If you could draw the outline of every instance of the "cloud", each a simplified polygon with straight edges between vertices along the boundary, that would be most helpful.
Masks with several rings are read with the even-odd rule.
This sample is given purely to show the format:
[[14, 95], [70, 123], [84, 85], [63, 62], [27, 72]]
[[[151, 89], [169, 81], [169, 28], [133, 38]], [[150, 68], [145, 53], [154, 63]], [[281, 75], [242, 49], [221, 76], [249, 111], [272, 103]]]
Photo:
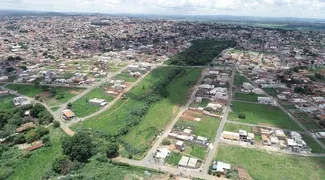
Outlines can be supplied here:
[[325, 18], [325, 0], [0, 0], [0, 9], [17, 9], [32, 10], [55, 11], [93, 12], [110, 13], [139, 13], [162, 14], [174, 14], [223, 15], [237, 15], [260, 16], [284, 16], [307, 17], [314, 17]]

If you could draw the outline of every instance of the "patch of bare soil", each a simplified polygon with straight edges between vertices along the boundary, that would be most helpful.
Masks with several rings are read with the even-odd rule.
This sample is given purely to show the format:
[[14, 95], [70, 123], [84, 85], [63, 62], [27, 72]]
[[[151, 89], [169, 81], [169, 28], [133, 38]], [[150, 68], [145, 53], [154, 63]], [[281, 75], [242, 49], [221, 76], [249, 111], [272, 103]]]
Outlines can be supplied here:
[[237, 168], [238, 172], [239, 179], [242, 180], [253, 180], [251, 176], [249, 174], [247, 170], [242, 168]]

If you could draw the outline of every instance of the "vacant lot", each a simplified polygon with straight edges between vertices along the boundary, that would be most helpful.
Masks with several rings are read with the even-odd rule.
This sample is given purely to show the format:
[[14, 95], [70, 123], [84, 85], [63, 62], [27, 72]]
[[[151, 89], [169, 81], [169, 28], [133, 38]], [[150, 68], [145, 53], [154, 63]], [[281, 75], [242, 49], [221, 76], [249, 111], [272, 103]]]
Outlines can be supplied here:
[[195, 102], [190, 105], [190, 107], [196, 107], [194, 108], [202, 107], [206, 107], [211, 101], [206, 99], [202, 99], [202, 102], [200, 103], [195, 103]]
[[248, 80], [243, 76], [238, 73], [235, 74], [234, 85], [241, 86], [244, 82], [248, 82]]
[[171, 152], [171, 153], [168, 158], [166, 162], [171, 165], [176, 166], [177, 166], [179, 162], [183, 155], [179, 153]]
[[53, 88], [44, 86], [26, 85], [10, 84], [6, 86], [6, 87], [13, 90], [17, 91], [17, 92], [26, 96], [32, 97], [39, 96], [41, 100], [45, 103], [50, 106], [54, 106], [59, 105], [65, 103], [78, 94], [84, 90], [80, 88], [69, 88], [57, 87]]
[[216, 160], [220, 160], [226, 163], [229, 163], [233, 166], [238, 166], [247, 169], [249, 173], [252, 177], [254, 179], [266, 180], [271, 179], [281, 179], [304, 180], [322, 180], [325, 176], [325, 158], [315, 158], [301, 157], [272, 153], [264, 151], [245, 148], [240, 147], [221, 144], [219, 148]]
[[13, 99], [16, 97], [13, 95], [6, 95], [4, 96], [0, 96], [0, 110], [11, 109], [15, 107], [13, 103]]
[[[191, 86], [196, 83], [200, 75], [200, 69], [183, 68], [186, 70], [181, 77], [175, 79], [175, 81], [170, 83], [166, 88], [168, 92], [168, 96], [152, 104], [140, 120], [139, 124], [131, 128], [129, 132], [123, 138], [123, 143], [129, 151], [132, 149], [134, 155], [140, 152], [143, 153], [147, 149], [154, 138], [166, 125], [171, 119], [176, 112], [177, 114], [178, 107], [184, 103], [187, 95], [187, 93]], [[145, 77], [143, 81], [129, 92], [126, 99], [120, 100], [109, 110], [87, 120], [75, 127], [76, 129], [89, 128], [96, 131], [100, 131], [107, 134], [114, 135], [120, 133], [122, 128], [128, 123], [127, 120], [138, 107], [144, 107], [146, 103], [142, 99], [154, 89], [156, 84], [164, 79], [174, 68], [164, 67], [155, 70]]]
[[115, 76], [113, 79], [118, 80], [124, 80], [126, 82], [134, 82], [138, 79], [136, 77], [130, 76], [128, 72], [126, 71], [123, 72]]
[[193, 130], [193, 134], [200, 136], [207, 137], [211, 142], [215, 137], [216, 133], [219, 126], [220, 120], [221, 119], [207, 116], [203, 116], [201, 120], [202, 121], [193, 121], [181, 119], [176, 123], [175, 127], [183, 129], [188, 128], [192, 129]]
[[240, 130], [246, 130], [248, 132], [253, 132], [253, 131], [252, 127], [243, 125], [228, 123], [226, 123], [223, 130], [226, 131], [234, 132], [238, 132]]
[[302, 134], [302, 137], [303, 139], [312, 150], [312, 153], [325, 153], [325, 151], [313, 138], [308, 135], [304, 134]]
[[263, 90], [269, 95], [274, 97], [277, 96], [277, 91], [273, 88], [264, 88]]
[[88, 102], [90, 99], [97, 98], [106, 100], [108, 103], [114, 99], [114, 97], [109, 95], [100, 87], [98, 87], [88, 93], [84, 96], [79, 99], [72, 104], [72, 108], [77, 117], [84, 117], [93, 113], [97, 112], [101, 108], [100, 106], [90, 105]]
[[[301, 130], [299, 126], [286, 114], [279, 108], [274, 106], [268, 105], [259, 104], [251, 103], [238, 102], [234, 101], [233, 104], [232, 111], [229, 115], [229, 119], [235, 121], [239, 121], [247, 123], [270, 126], [286, 129], [297, 130]], [[243, 113], [246, 115], [246, 119], [242, 119], [238, 118], [239, 114], [240, 114]]]
[[[187, 94], [189, 90], [197, 81], [200, 76], [200, 69], [186, 69], [185, 74], [174, 82], [167, 86], [167, 89], [169, 93], [168, 97], [155, 103], [148, 111], [137, 127], [132, 129], [124, 139], [126, 143], [130, 144], [134, 147], [138, 148], [147, 147], [150, 143], [160, 131], [162, 131], [172, 118], [176, 114], [179, 107], [186, 102]], [[135, 138], [138, 141], [134, 141]]]
[[235, 93], [234, 95], [234, 99], [236, 100], [243, 101], [258, 102], [258, 97], [264, 97], [264, 95], [258, 95], [251, 93]]

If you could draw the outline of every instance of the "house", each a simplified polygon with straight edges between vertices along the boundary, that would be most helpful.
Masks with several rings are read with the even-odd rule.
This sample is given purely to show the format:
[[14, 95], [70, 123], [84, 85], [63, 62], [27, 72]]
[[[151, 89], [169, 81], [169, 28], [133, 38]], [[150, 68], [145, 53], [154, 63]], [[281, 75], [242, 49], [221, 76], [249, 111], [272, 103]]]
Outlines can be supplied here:
[[186, 146], [184, 142], [185, 141], [182, 141], [178, 140], [175, 145], [175, 147], [177, 150], [184, 151], [185, 150]]
[[190, 158], [186, 156], [182, 156], [182, 157], [178, 164], [178, 167], [187, 167], [188, 162]]
[[208, 143], [208, 138], [200, 136], [197, 136], [196, 141], [198, 143], [204, 145]]
[[249, 90], [250, 91], [254, 89], [254, 86], [252, 84], [245, 82], [246, 83], [242, 83], [244, 84], [242, 85], [245, 90]]
[[186, 156], [182, 156], [182, 157], [178, 164], [178, 167], [188, 168], [195, 169], [199, 167], [197, 167], [199, 160], [196, 158], [191, 158]]
[[263, 104], [275, 104], [275, 100], [273, 98], [269, 97], [258, 97], [258, 103]]
[[104, 106], [108, 103], [103, 99], [94, 98], [94, 99], [89, 100], [88, 103], [92, 105], [100, 106]]
[[38, 143], [35, 143], [31, 146], [26, 149], [28, 151], [32, 151], [40, 148], [44, 146], [45, 145], [41, 142], [36, 142]]
[[23, 97], [17, 97], [13, 99], [13, 102], [16, 107], [25, 106], [25, 105], [29, 105], [32, 103], [25, 98]]
[[223, 173], [223, 174], [227, 171], [231, 169], [231, 165], [220, 161], [217, 161], [212, 167], [212, 169], [216, 171], [217, 172]]
[[259, 88], [254, 88], [253, 91], [255, 94], [260, 94], [258, 95], [263, 94], [264, 94], [263, 90]]
[[62, 115], [63, 119], [67, 120], [71, 120], [75, 118], [75, 113], [69, 109], [66, 109], [62, 111]]
[[138, 71], [140, 67], [139, 65], [130, 65], [126, 68], [130, 71]]
[[208, 111], [212, 111], [215, 112], [222, 108], [222, 105], [214, 103], [209, 103], [206, 107], [205, 109]]
[[155, 156], [155, 158], [165, 161], [165, 160], [170, 154], [170, 150], [169, 150], [166, 148], [157, 148]]

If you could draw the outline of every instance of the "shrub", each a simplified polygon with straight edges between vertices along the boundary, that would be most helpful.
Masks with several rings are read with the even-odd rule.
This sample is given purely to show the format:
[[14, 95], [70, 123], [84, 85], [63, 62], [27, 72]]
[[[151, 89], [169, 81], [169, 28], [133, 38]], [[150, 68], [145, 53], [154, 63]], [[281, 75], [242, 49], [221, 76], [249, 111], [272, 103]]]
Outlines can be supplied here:
[[242, 119], [246, 119], [246, 114], [242, 113], [241, 112], [238, 116], [238, 118]]
[[53, 127], [56, 128], [58, 128], [60, 126], [60, 122], [58, 121], [54, 121], [53, 123]]
[[170, 145], [171, 143], [169, 140], [165, 139], [162, 141], [163, 146], [164, 145]]
[[74, 165], [72, 161], [70, 160], [68, 156], [60, 156], [60, 157], [56, 159], [52, 165], [52, 170], [57, 173], [60, 173], [64, 175], [68, 174], [73, 167]]
[[106, 154], [108, 158], [110, 158], [117, 157], [118, 155], [119, 147], [118, 145], [114, 143], [110, 143], [108, 146], [107, 151], [106, 149]]

